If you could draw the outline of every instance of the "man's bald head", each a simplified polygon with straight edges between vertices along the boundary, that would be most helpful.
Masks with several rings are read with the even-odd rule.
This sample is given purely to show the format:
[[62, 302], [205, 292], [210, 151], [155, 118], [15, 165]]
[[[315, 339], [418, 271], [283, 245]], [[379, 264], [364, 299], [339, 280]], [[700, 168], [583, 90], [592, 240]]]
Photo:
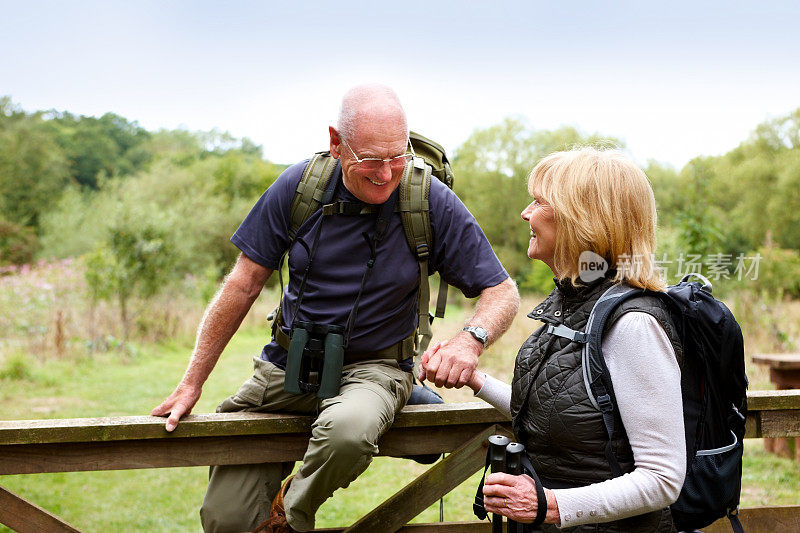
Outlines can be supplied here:
[[395, 92], [387, 86], [378, 84], [367, 84], [354, 87], [345, 94], [341, 104], [337, 125], [338, 132], [347, 140], [352, 140], [358, 130], [362, 128], [364, 122], [391, 124], [396, 127], [400, 125], [407, 134], [408, 128], [405, 113]]
[[[340, 159], [344, 186], [358, 199], [369, 204], [383, 204], [400, 183], [403, 173], [403, 167], [386, 163], [405, 155], [409, 140], [406, 117], [396, 93], [384, 85], [359, 85], [347, 92], [342, 101], [337, 128], [329, 127], [330, 139], [330, 153], [335, 158]], [[376, 168], [374, 160], [383, 161]], [[371, 159], [373, 164], [365, 163], [365, 159]]]

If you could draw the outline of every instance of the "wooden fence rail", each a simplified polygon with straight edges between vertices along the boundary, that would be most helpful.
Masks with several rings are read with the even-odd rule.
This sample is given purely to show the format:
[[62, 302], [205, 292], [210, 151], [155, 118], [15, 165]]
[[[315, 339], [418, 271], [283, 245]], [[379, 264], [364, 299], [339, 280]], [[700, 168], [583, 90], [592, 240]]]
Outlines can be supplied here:
[[[236, 413], [192, 415], [183, 420], [172, 434], [164, 431], [164, 419], [149, 416], [13, 421], [0, 422], [0, 475], [237, 464], [299, 460], [303, 456], [310, 433], [311, 417], [295, 415]], [[322, 531], [453, 533], [488, 532], [489, 522], [407, 524], [410, 520], [483, 467], [487, 436], [497, 433], [510, 434], [510, 424], [498, 411], [481, 402], [473, 403], [406, 407], [398, 416], [393, 426], [379, 442], [380, 455], [401, 457], [437, 453], [450, 454], [352, 526]], [[748, 394], [747, 438], [800, 436], [800, 390], [787, 391], [753, 391]], [[0, 522], [19, 532], [74, 532], [78, 530], [45, 510], [0, 486]], [[743, 509], [740, 516], [748, 532], [800, 530], [800, 508], [792, 506]], [[730, 527], [718, 522], [705, 531], [725, 531]]]

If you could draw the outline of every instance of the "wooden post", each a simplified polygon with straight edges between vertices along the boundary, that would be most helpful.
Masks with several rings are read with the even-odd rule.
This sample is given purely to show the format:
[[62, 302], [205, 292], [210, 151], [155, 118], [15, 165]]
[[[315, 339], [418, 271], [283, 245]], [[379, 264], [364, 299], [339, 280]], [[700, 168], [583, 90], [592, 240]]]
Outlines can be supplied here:
[[39, 533], [43, 532], [54, 533], [80, 533], [80, 531], [54, 515], [23, 498], [0, 486], [0, 524], [4, 524], [19, 533]]
[[458, 449], [432, 467], [345, 531], [347, 533], [395, 532], [401, 527], [439, 499], [459, 485], [482, 467], [484, 463], [487, 438], [500, 430], [496, 426], [491, 426], [478, 433]]

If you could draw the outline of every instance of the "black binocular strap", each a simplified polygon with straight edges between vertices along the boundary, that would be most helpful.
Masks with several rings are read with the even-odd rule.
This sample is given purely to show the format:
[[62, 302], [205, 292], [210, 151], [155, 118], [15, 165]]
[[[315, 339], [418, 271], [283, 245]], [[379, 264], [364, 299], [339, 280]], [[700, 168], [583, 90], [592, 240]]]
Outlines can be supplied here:
[[[537, 511], [533, 522], [529, 524], [524, 524], [526, 532], [534, 530], [543, 523], [547, 512], [547, 502], [544, 488], [540, 479], [526, 453], [524, 451], [521, 455], [521, 461], [523, 472], [528, 475], [534, 480], [537, 497]], [[481, 480], [480, 480], [473, 505], [473, 512], [480, 521], [489, 517], [484, 504], [483, 490], [486, 474], [490, 465], [490, 450], [487, 450], [485, 466]]]
[[[375, 262], [378, 245], [385, 235], [393, 215], [398, 196], [396, 190], [379, 208], [374, 234], [371, 239], [366, 231], [362, 234], [370, 250], [370, 257], [356, 298], [347, 321], [344, 338], [344, 348], [347, 348], [355, 321], [359, 302], [366, 284], [371, 274]], [[287, 251], [294, 242], [298, 242], [305, 248], [308, 255], [308, 260], [298, 291], [298, 297], [295, 309], [295, 315], [291, 321], [283, 320], [284, 324], [293, 323], [300, 308], [303, 298], [308, 278], [319, 242], [322, 225], [326, 213], [325, 206], [331, 204], [340, 179], [331, 179], [321, 200], [323, 218], [318, 225], [310, 251], [307, 244], [296, 236], [287, 248]], [[279, 283], [283, 288], [282, 271], [283, 261], [286, 254], [281, 259], [279, 270]]]
[[395, 191], [390, 196], [380, 207], [372, 239], [370, 239], [366, 231], [362, 234], [370, 250], [370, 258], [367, 263], [366, 269], [363, 275], [361, 284], [346, 325], [344, 339], [344, 345], [345, 349], [348, 347], [351, 333], [356, 319], [358, 307], [364, 288], [372, 272], [376, 257], [378, 245], [385, 235], [393, 215], [399, 192]]

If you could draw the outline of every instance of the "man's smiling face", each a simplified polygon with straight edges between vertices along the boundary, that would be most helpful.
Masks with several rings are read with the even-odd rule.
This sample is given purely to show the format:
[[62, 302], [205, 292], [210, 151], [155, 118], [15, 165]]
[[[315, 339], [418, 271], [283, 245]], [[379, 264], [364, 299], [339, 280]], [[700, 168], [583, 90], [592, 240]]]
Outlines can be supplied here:
[[374, 108], [359, 115], [352, 136], [343, 143], [339, 132], [330, 127], [331, 145], [331, 154], [341, 160], [344, 186], [358, 199], [369, 204], [383, 204], [398, 186], [403, 174], [403, 168], [384, 162], [376, 169], [367, 169], [365, 164], [359, 164], [356, 158], [372, 158], [389, 159], [405, 153], [408, 143], [408, 137], [405, 120], [394, 111], [375, 109]]

